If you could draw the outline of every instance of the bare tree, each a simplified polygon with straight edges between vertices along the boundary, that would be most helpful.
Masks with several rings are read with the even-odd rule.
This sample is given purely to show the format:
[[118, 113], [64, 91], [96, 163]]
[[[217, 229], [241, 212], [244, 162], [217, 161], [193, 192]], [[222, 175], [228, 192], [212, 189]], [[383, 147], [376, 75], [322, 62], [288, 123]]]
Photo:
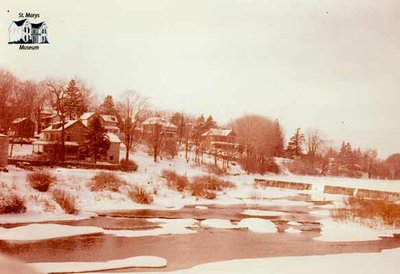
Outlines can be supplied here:
[[145, 133], [146, 137], [146, 142], [152, 152], [154, 162], [157, 162], [157, 159], [159, 155], [161, 158], [161, 152], [164, 144], [163, 125], [157, 121], [157, 122], [149, 126], [149, 131]]
[[65, 112], [63, 104], [63, 99], [65, 98], [66, 94], [65, 84], [59, 81], [52, 80], [48, 80], [47, 82], [47, 86], [55, 108], [60, 116], [61, 126], [61, 153], [60, 157], [62, 162], [66, 161], [65, 160], [65, 120], [66, 122]]
[[308, 155], [313, 159], [320, 153], [325, 142], [325, 141], [321, 132], [317, 129], [309, 129], [307, 133], [306, 139], [306, 143], [308, 150]]
[[8, 130], [8, 126], [12, 119], [13, 119], [11, 110], [12, 106], [11, 100], [16, 87], [17, 79], [9, 72], [0, 68], [0, 127], [3, 127], [3, 130], [6, 131]]
[[123, 142], [126, 148], [126, 152], [125, 159], [129, 160], [129, 155], [136, 138], [135, 133], [137, 128], [139, 124], [142, 120], [144, 115], [147, 108], [147, 98], [143, 97], [141, 94], [136, 91], [132, 90], [127, 90], [124, 94], [121, 101], [119, 102], [118, 106], [123, 122], [123, 126], [122, 130], [123, 136]]
[[38, 83], [35, 95], [33, 99], [34, 115], [37, 125], [37, 133], [40, 134], [42, 129], [41, 118], [42, 112], [46, 107], [49, 103], [50, 99], [50, 96], [46, 86], [46, 82], [41, 82], [39, 83]]
[[375, 163], [376, 165], [376, 161], [377, 155], [378, 155], [376, 150], [371, 149], [367, 149], [364, 153], [364, 156], [366, 160], [367, 166], [368, 179], [369, 177], [371, 179], [374, 168]]

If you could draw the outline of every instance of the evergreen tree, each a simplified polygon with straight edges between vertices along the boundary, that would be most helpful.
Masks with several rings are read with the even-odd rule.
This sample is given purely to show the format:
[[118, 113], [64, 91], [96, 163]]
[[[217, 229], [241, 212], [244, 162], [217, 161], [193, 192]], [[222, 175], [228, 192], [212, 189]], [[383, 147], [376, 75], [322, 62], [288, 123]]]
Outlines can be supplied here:
[[100, 114], [109, 115], [116, 115], [117, 113], [114, 102], [113, 98], [111, 95], [107, 95], [104, 99], [103, 103], [98, 107], [98, 111], [96, 111]]
[[193, 137], [195, 148], [195, 159], [196, 163], [200, 164], [200, 156], [202, 155], [200, 143], [201, 139], [201, 135], [206, 131], [206, 123], [205, 119], [203, 115], [202, 115], [198, 117], [195, 123], [193, 135]]
[[107, 130], [102, 126], [99, 115], [95, 115], [95, 116], [90, 123], [88, 129], [86, 136], [85, 134], [84, 146], [87, 155], [93, 158], [95, 163], [99, 159], [101, 155], [105, 155], [110, 146], [110, 141], [107, 135]]
[[62, 99], [63, 109], [64, 107], [66, 117], [71, 120], [76, 119], [77, 119], [84, 113], [86, 109], [84, 104], [84, 100], [83, 96], [81, 92], [77, 86], [76, 81], [72, 79], [68, 84], [66, 89], [65, 91], [65, 95]]
[[205, 131], [206, 131], [212, 128], [216, 128], [217, 127], [217, 123], [216, 123], [211, 115], [210, 114], [207, 118], [207, 120], [205, 122]]
[[274, 127], [275, 148], [275, 157], [282, 157], [284, 153], [284, 135], [281, 127], [279, 123], [278, 119], [276, 119]]
[[293, 159], [298, 158], [299, 158], [303, 155], [302, 150], [302, 146], [305, 140], [303, 133], [302, 133], [300, 128], [297, 128], [294, 135], [291, 137], [287, 148], [288, 156]]
[[350, 143], [348, 142], [342, 142], [341, 149], [340, 147], [339, 157], [338, 161], [340, 166], [338, 175], [350, 177], [359, 177], [360, 175], [360, 164], [357, 163], [357, 153], [361, 153], [361, 151], [357, 152], [357, 150], [353, 150]]
[[203, 134], [206, 130], [206, 121], [203, 115], [200, 115], [195, 122], [194, 128], [195, 132], [195, 137], [196, 137], [200, 138], [201, 134]]
[[185, 135], [185, 118], [183, 114], [184, 113], [175, 112], [169, 121], [177, 127], [177, 131], [178, 135], [179, 143], [181, 143], [184, 135]]

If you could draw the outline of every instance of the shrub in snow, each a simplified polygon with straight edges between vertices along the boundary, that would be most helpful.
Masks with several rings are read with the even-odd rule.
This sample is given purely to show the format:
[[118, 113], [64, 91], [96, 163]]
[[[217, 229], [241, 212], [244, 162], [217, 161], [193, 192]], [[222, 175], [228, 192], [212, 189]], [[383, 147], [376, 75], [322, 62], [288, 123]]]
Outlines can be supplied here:
[[49, 172], [45, 171], [34, 171], [36, 172], [32, 172], [27, 175], [28, 180], [31, 187], [41, 192], [45, 192], [49, 189], [50, 185], [54, 184], [56, 180], [56, 177], [51, 175]]
[[75, 197], [70, 194], [64, 190], [60, 189], [55, 189], [52, 193], [53, 199], [58, 203], [65, 213], [70, 214], [74, 214], [78, 213], [78, 210], [76, 206]]
[[0, 193], [0, 214], [18, 213], [22, 213], [26, 212], [26, 209], [25, 200], [19, 196], [15, 194], [10, 194]]
[[278, 174], [280, 173], [280, 169], [278, 165], [275, 162], [273, 158], [264, 158], [262, 162], [257, 159], [253, 158], [246, 157], [241, 159], [240, 159], [239, 163], [244, 170], [251, 174], [255, 173], [264, 174], [268, 172], [270, 172]]
[[178, 175], [175, 171], [169, 170], [163, 170], [161, 176], [166, 179], [168, 187], [169, 187], [176, 190], [180, 192], [183, 192], [188, 187], [189, 183], [187, 176], [182, 175]]
[[153, 202], [153, 198], [150, 192], [146, 191], [146, 189], [140, 186], [133, 186], [128, 189], [128, 197], [133, 201], [136, 203], [143, 204], [150, 204]]
[[217, 191], [221, 191], [228, 188], [235, 188], [235, 185], [231, 182], [223, 180], [215, 176], [206, 175], [204, 176], [197, 176], [193, 178], [191, 183], [190, 186], [191, 193], [193, 196], [200, 197], [208, 199], [215, 199], [216, 197], [216, 193]]
[[346, 203], [348, 208], [336, 210], [333, 214], [333, 219], [341, 221], [348, 221], [346, 220], [359, 221], [365, 223], [371, 226], [374, 226], [382, 222], [386, 225], [394, 226], [400, 223], [400, 204], [395, 204], [387, 201], [379, 200], [367, 199], [359, 197], [348, 197]]
[[138, 165], [133, 160], [127, 159], [121, 159], [120, 164], [120, 169], [123, 171], [128, 172], [137, 171], [138, 167]]
[[112, 172], [106, 172], [102, 171], [104, 172], [100, 172], [94, 176], [89, 184], [89, 189], [92, 191], [102, 191], [106, 190], [114, 192], [119, 192], [121, 187], [125, 185], [127, 185], [126, 181], [121, 178], [116, 174]]
[[216, 165], [210, 164], [206, 164], [205, 166], [205, 170], [209, 173], [210, 173], [214, 174], [218, 176], [222, 176], [226, 174], [226, 172], [222, 169]]

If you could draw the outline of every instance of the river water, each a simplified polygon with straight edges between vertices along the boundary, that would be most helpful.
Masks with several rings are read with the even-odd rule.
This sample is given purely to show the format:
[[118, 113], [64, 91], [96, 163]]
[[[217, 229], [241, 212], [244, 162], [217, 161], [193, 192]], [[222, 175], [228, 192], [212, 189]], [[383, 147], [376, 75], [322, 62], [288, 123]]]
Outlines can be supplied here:
[[[199, 220], [210, 219], [226, 219], [236, 223], [242, 219], [250, 217], [241, 213], [245, 209], [271, 210], [285, 212], [285, 215], [272, 217], [258, 217], [270, 220], [276, 224], [278, 229], [278, 233], [255, 233], [245, 229], [219, 229], [199, 227], [194, 229], [198, 233], [179, 235], [167, 235], [140, 237], [122, 237], [100, 234], [30, 242], [10, 242], [0, 241], [0, 251], [28, 262], [98, 261], [104, 261], [144, 255], [159, 256], [168, 260], [168, 266], [161, 269], [144, 269], [138, 268], [119, 270], [117, 272], [132, 271], [168, 271], [187, 268], [204, 263], [237, 259], [269, 257], [323, 255], [324, 254], [378, 252], [382, 250], [400, 247], [400, 237], [384, 238], [379, 240], [358, 242], [327, 242], [319, 241], [312, 239], [320, 235], [321, 228], [318, 217], [309, 213], [315, 209], [305, 206], [287, 206], [281, 207], [237, 205], [230, 206], [208, 205], [208, 209], [199, 210], [191, 206], [185, 207], [179, 210], [139, 210], [101, 213], [101, 216], [79, 221], [51, 222], [61, 224], [80, 226], [95, 226], [107, 229], [140, 230], [158, 228], [157, 223], [149, 222], [146, 218], [165, 218], [174, 219], [191, 218]], [[302, 234], [290, 234], [283, 231], [290, 227], [300, 229]], [[288, 225], [288, 221], [296, 221], [302, 225], [296, 226]], [[18, 225], [7, 225], [10, 227]]]

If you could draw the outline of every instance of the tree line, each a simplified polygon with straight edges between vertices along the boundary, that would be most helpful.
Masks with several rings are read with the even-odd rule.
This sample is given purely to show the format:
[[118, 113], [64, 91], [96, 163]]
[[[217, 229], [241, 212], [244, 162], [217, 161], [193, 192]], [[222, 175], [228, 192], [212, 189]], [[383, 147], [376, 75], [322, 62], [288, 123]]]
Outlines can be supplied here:
[[[309, 130], [304, 134], [301, 129], [297, 128], [286, 144], [284, 132], [278, 120], [261, 115], [245, 114], [224, 125], [219, 124], [211, 115], [206, 116], [202, 114], [198, 116], [182, 112], [172, 112], [156, 110], [150, 106], [148, 98], [134, 90], [126, 90], [115, 103], [112, 95], [107, 95], [101, 102], [93, 91], [80, 79], [65, 81], [58, 79], [47, 79], [40, 81], [22, 81], [6, 70], [0, 68], [0, 130], [4, 130], [16, 118], [27, 117], [37, 122], [37, 133], [40, 133], [42, 113], [47, 109], [54, 109], [60, 116], [62, 127], [65, 121], [79, 118], [86, 111], [95, 111], [99, 114], [114, 115], [117, 119], [121, 132], [120, 137], [126, 149], [125, 159], [129, 159], [130, 153], [139, 142], [145, 142], [156, 161], [164, 155], [175, 157], [180, 145], [187, 160], [192, 156], [196, 164], [202, 164], [204, 153], [210, 153], [201, 146], [202, 135], [210, 129], [219, 127], [233, 129], [236, 141], [239, 145], [238, 151], [211, 151], [216, 160], [220, 158], [226, 167], [233, 158], [249, 173], [279, 172], [279, 168], [274, 161], [275, 157], [288, 158], [287, 167], [291, 173], [327, 176], [361, 177], [365, 175], [371, 178], [400, 179], [400, 153], [394, 154], [385, 159], [377, 159], [377, 150], [353, 148], [350, 143], [344, 141], [337, 150], [318, 129]], [[152, 132], [143, 139], [138, 133], [142, 123], [150, 116], [165, 117], [177, 127], [177, 142], [161, 135], [161, 125], [155, 124]], [[105, 132], [97, 121], [95, 125], [90, 125], [86, 140], [86, 153], [99, 155], [108, 144], [104, 140]], [[103, 144], [98, 150], [93, 144], [93, 139]], [[61, 155], [64, 155], [64, 145], [61, 144]]]

